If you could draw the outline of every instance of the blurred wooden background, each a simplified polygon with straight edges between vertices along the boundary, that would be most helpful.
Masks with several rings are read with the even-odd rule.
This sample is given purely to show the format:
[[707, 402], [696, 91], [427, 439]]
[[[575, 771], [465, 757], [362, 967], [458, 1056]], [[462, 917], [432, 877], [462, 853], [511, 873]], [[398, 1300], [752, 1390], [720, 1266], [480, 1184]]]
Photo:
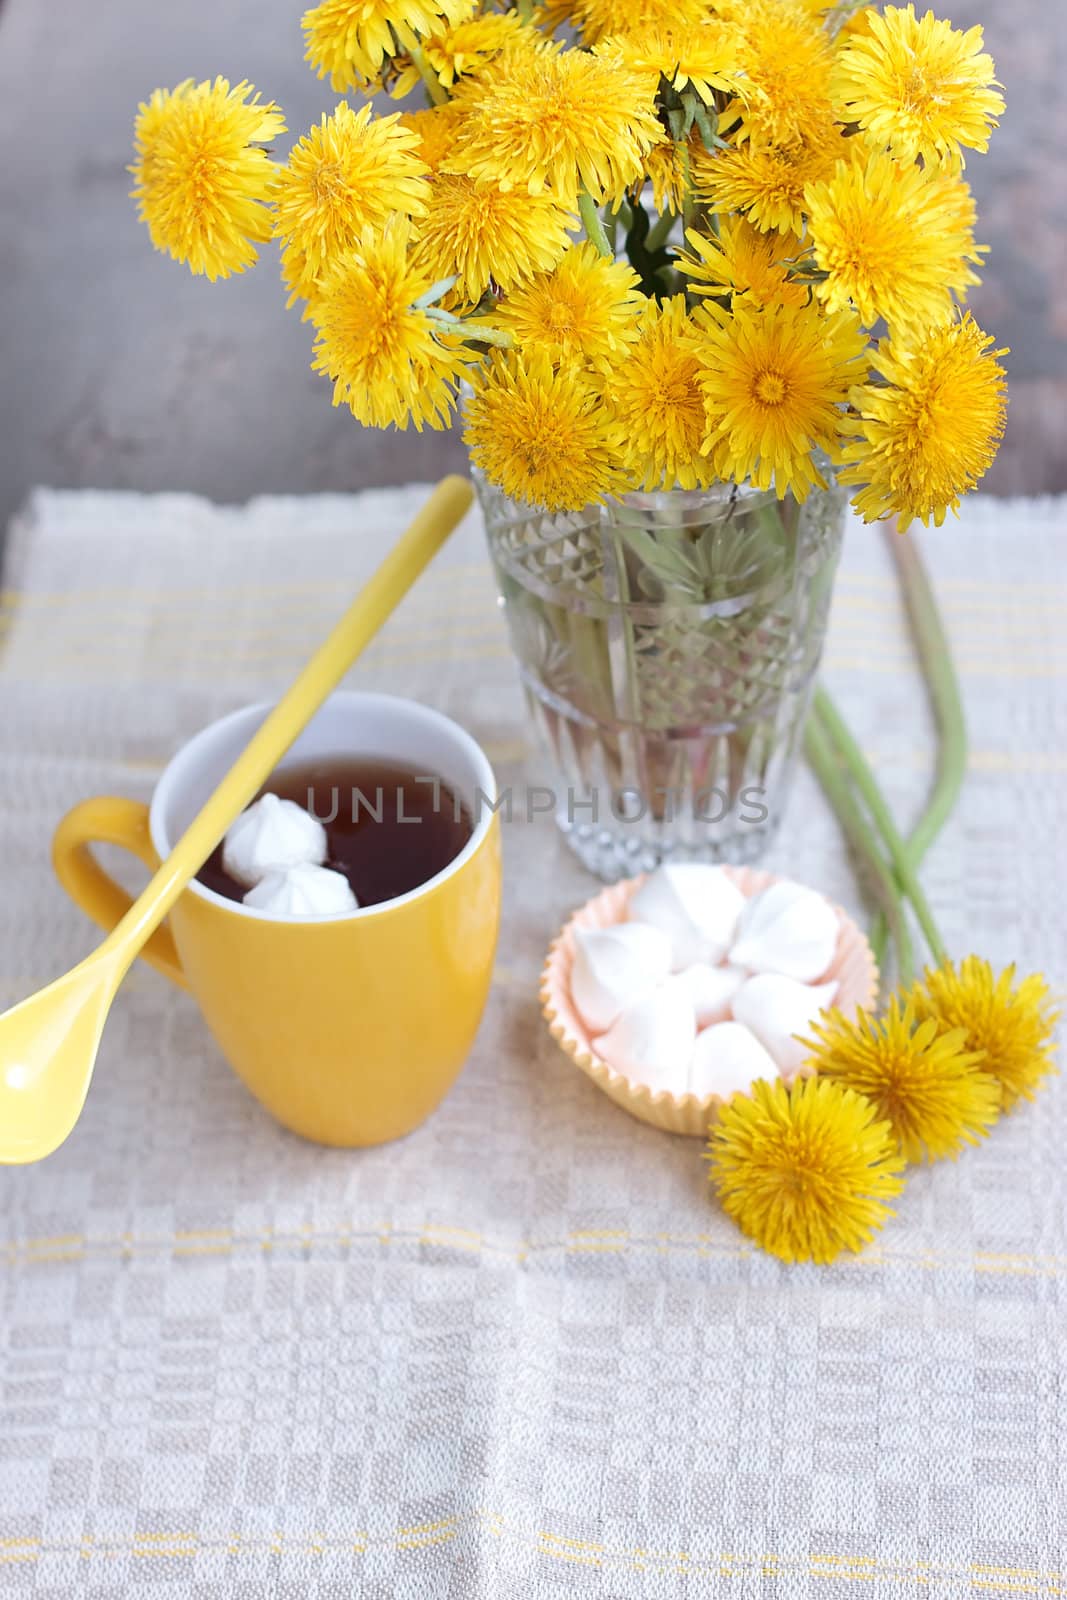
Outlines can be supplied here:
[[[155, 86], [217, 73], [250, 80], [285, 107], [293, 133], [303, 131], [334, 99], [301, 62], [300, 0], [184, 0], [177, 6], [126, 0], [4, 0], [0, 12], [0, 397], [0, 529], [32, 483], [190, 489], [227, 501], [258, 493], [347, 489], [433, 477], [464, 460], [455, 436], [366, 434], [331, 404], [329, 386], [309, 372], [309, 330], [285, 307], [271, 256], [252, 275], [212, 287], [152, 253], [127, 196], [132, 120], [137, 102]], [[990, 154], [968, 164], [983, 218], [979, 238], [992, 246], [984, 284], [972, 301], [978, 320], [1008, 346], [1012, 395], [1008, 440], [985, 486], [1003, 495], [1067, 490], [1067, 102], [1063, 92], [1067, 7], [1044, 0], [946, 0], [942, 9], [960, 26], [983, 23], [1010, 106]]]

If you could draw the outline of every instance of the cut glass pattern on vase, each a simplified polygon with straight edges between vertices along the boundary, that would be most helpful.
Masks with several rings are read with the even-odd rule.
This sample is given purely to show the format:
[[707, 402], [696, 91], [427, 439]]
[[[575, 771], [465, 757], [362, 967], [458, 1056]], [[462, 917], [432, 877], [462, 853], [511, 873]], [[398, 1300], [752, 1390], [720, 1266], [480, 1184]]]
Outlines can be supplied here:
[[762, 856], [780, 824], [825, 635], [832, 585], [841, 543], [844, 497], [836, 487], [813, 491], [805, 505], [748, 488], [645, 493], [576, 513], [549, 514], [515, 504], [483, 480], [477, 482], [513, 648], [533, 719], [549, 759], [559, 825], [584, 863], [605, 880], [648, 869], [667, 859], [750, 862]]

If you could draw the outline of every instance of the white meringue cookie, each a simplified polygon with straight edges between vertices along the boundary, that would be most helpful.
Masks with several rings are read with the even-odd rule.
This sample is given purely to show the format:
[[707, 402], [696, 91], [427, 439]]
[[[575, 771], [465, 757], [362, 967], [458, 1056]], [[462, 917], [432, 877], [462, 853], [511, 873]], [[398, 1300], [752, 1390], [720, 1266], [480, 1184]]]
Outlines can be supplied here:
[[321, 865], [327, 858], [327, 836], [323, 824], [297, 803], [267, 792], [237, 817], [223, 840], [222, 864], [226, 872], [240, 884], [250, 887], [259, 883], [268, 873], [303, 864]]
[[806, 1033], [819, 1012], [831, 1004], [839, 988], [835, 981], [820, 985], [806, 985], [777, 973], [763, 973], [751, 977], [740, 987], [733, 1000], [734, 1019], [747, 1026], [773, 1058], [781, 1074], [790, 1075], [798, 1070], [809, 1053], [798, 1042], [795, 1035]]
[[626, 1006], [608, 1031], [595, 1040], [595, 1050], [607, 1063], [632, 1082], [646, 1085], [655, 1092], [662, 1090], [684, 1095], [696, 1033], [694, 1007], [685, 991], [673, 978], [668, 980]]
[[667, 863], [653, 871], [633, 897], [629, 907], [629, 920], [646, 923], [659, 928], [670, 937], [673, 945], [675, 971], [697, 963], [717, 964], [725, 955], [733, 939], [745, 902], [744, 896], [720, 867], [699, 863]]
[[609, 1028], [625, 1007], [640, 995], [666, 978], [672, 968], [671, 940], [660, 930], [644, 924], [626, 923], [604, 928], [580, 928], [575, 930], [575, 954], [571, 972], [571, 993], [577, 1010], [592, 1034], [599, 1034]]
[[832, 962], [839, 933], [838, 917], [829, 902], [820, 894], [792, 881], [783, 880], [772, 885], [748, 902], [729, 955], [730, 962], [753, 972], [775, 972], [804, 983], [812, 982], [822, 976]]
[[774, 1059], [749, 1029], [738, 1021], [728, 1021], [709, 1027], [699, 1034], [690, 1063], [689, 1092], [702, 1099], [714, 1093], [727, 1100], [735, 1093], [748, 1093], [757, 1079], [776, 1080], [778, 1072]]
[[292, 917], [319, 917], [358, 909], [359, 903], [344, 874], [309, 863], [302, 863], [266, 875], [243, 896], [243, 904], [259, 910]]
[[727, 1020], [729, 1016], [733, 997], [749, 975], [743, 969], [727, 965], [715, 966], [704, 963], [696, 963], [677, 974], [677, 982], [684, 987], [693, 1001], [698, 1029]]

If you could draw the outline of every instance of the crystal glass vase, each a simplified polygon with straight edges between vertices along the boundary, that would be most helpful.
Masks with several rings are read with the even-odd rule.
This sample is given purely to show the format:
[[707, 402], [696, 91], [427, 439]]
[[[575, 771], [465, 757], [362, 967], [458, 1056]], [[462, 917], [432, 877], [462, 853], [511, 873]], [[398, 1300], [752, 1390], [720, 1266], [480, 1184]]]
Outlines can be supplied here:
[[672, 860], [752, 862], [761, 858], [780, 825], [822, 650], [842, 534], [845, 496], [830, 479], [827, 491], [814, 490], [804, 504], [750, 488], [716, 485], [707, 490], [638, 493], [575, 513], [548, 514], [513, 502], [476, 473], [493, 564], [529, 709], [548, 757], [544, 775], [559, 826], [586, 867], [608, 881]]

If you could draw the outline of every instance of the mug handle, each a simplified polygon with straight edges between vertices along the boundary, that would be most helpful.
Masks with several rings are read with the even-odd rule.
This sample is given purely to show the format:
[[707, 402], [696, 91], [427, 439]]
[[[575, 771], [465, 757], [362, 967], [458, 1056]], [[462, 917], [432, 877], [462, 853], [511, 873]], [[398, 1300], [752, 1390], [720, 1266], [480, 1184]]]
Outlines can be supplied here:
[[[100, 842], [120, 846], [135, 855], [154, 873], [160, 864], [149, 833], [149, 809], [143, 803], [119, 797], [94, 797], [78, 804], [60, 821], [53, 838], [52, 853], [53, 868], [61, 885], [73, 902], [109, 934], [133, 904], [131, 898], [101, 867], [92, 853], [92, 844]], [[181, 988], [189, 988], [171, 933], [165, 925], [154, 931], [140, 953], [157, 971]]]

